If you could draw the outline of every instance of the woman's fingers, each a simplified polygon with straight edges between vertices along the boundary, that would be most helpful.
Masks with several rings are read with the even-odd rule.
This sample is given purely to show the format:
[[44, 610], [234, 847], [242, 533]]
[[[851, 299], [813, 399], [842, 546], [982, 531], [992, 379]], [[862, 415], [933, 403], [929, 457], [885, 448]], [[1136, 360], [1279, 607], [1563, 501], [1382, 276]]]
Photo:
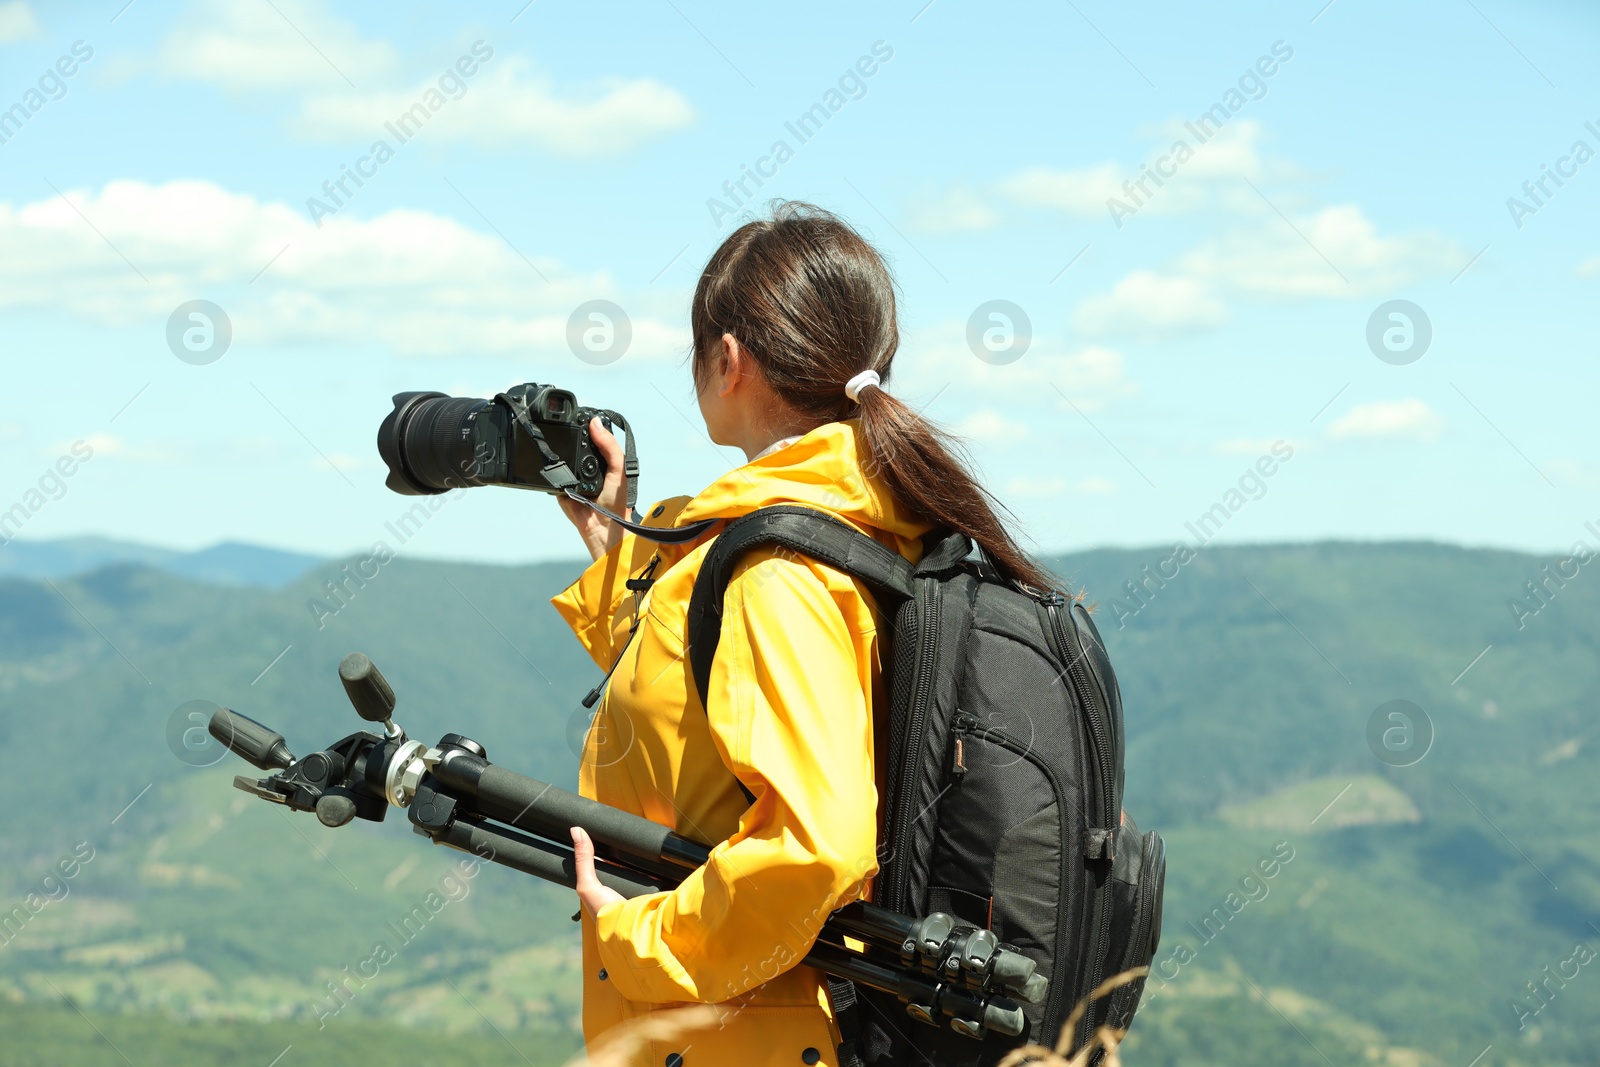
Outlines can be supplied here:
[[[624, 467], [626, 460], [624, 449], [618, 439], [604, 425], [600, 417], [594, 416], [589, 425], [590, 435], [596, 449], [606, 464], [606, 473], [596, 503], [613, 513], [629, 519]], [[623, 531], [609, 520], [599, 519], [596, 524], [592, 551], [596, 559], [621, 540]]]
[[591, 916], [595, 916], [610, 903], [624, 899], [620, 894], [601, 883], [595, 871], [595, 853], [593, 844], [586, 831], [579, 827], [571, 827], [571, 834], [573, 842], [576, 888], [581, 904]]
[[600, 418], [596, 416], [591, 420], [590, 427], [591, 438], [597, 450], [606, 463], [607, 470], [599, 497], [601, 503], [617, 512], [619, 502], [626, 500], [622, 492], [624, 480], [625, 451], [615, 435], [606, 429]]
[[579, 827], [571, 827], [578, 892], [581, 895], [598, 881], [595, 873], [594, 862], [594, 846], [586, 831]]
[[[627, 506], [624, 479], [625, 453], [617, 438], [605, 428], [598, 415], [590, 422], [589, 431], [596, 450], [607, 464], [607, 472], [596, 502], [602, 507], [620, 515]], [[557, 495], [557, 503], [563, 513], [578, 531], [592, 558], [597, 559], [621, 539], [622, 529], [589, 507], [563, 495]]]
[[599, 416], [594, 416], [591, 420], [589, 427], [591, 439], [609, 467], [620, 472], [624, 459], [624, 449], [614, 434], [607, 429]]

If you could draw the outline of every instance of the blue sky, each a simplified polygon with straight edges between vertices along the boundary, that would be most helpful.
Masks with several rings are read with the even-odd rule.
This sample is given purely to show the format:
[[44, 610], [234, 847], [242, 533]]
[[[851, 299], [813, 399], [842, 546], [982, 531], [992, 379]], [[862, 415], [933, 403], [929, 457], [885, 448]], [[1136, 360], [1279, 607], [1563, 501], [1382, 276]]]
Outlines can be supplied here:
[[[1593, 314], [1600, 267], [1600, 105], [1594, 56], [1600, 10], [1576, 2], [1234, 3], [1221, 13], [1173, 3], [814, 3], [790, 7], [681, 0], [575, 4], [350, 5], [296, 0], [33, 4], [0, 2], [0, 109], [17, 104], [0, 149], [0, 510], [25, 504], [24, 539], [95, 533], [188, 548], [231, 538], [321, 553], [364, 551], [412, 501], [387, 493], [372, 439], [394, 391], [427, 388], [483, 396], [520, 381], [550, 381], [627, 415], [640, 432], [645, 499], [695, 492], [743, 457], [704, 439], [687, 378], [687, 304], [699, 267], [734, 225], [774, 197], [809, 199], [845, 215], [885, 252], [903, 289], [903, 340], [891, 388], [966, 436], [982, 473], [1042, 550], [1172, 543], [1217, 502], [1226, 506], [1220, 541], [1425, 538], [1544, 551], [1566, 549], [1600, 513]], [[582, 549], [548, 498], [485, 488], [454, 497], [404, 550], [410, 555], [507, 561], [576, 557]], [[568, 319], [589, 300], [609, 300], [627, 313], [633, 337], [621, 359], [595, 366], [568, 347]], [[214, 363], [181, 361], [168, 345], [168, 319], [192, 299], [224, 308], [233, 340]], [[1433, 335], [1422, 358], [1380, 359], [1367, 340], [1374, 311], [1398, 299], [1422, 309]], [[999, 299], [1027, 315], [1029, 346], [1010, 363], [968, 343], [973, 312]], [[420, 102], [428, 119], [402, 141], [389, 125]], [[93, 451], [64, 478], [47, 474], [77, 441]], [[323, 190], [352, 168], [368, 175], [333, 198]], [[1292, 455], [1250, 476], [1279, 440]]]

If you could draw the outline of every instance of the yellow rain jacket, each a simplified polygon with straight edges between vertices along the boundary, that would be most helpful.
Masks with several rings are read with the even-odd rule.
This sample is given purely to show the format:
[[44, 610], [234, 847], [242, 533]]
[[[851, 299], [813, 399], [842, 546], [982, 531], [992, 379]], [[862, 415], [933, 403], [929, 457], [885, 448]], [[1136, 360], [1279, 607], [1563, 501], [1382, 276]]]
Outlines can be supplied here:
[[[853, 578], [805, 558], [759, 548], [743, 556], [728, 587], [719, 649], [703, 708], [685, 650], [686, 615], [694, 580], [718, 526], [692, 546], [665, 546], [627, 535], [552, 601], [602, 670], [621, 654], [587, 737], [579, 775], [582, 795], [651, 819], [713, 848], [709, 861], [674, 890], [612, 903], [583, 921], [583, 1030], [592, 1055], [603, 1044], [626, 1041], [614, 1062], [662, 1067], [836, 1064], [837, 1037], [822, 972], [799, 965], [832, 909], [868, 894], [875, 864], [880, 779], [874, 762], [875, 738], [885, 737], [882, 651], [871, 599]], [[827, 423], [787, 446], [735, 469], [694, 497], [667, 500], [646, 511], [649, 525], [681, 525], [709, 517], [734, 518], [767, 505], [798, 502], [831, 513], [917, 562], [928, 525], [903, 513], [881, 480], [862, 473], [856, 422]], [[623, 584], [657, 559], [653, 585], [639, 598]], [[693, 1004], [717, 1005], [716, 1010], [670, 1011]]]

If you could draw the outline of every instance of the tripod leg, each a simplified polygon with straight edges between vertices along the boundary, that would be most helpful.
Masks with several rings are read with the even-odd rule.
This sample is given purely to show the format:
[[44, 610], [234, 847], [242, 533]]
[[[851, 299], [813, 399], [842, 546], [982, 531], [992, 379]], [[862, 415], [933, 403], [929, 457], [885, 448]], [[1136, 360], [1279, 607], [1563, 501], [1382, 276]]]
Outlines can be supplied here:
[[[436, 842], [487, 858], [494, 862], [568, 888], [575, 888], [576, 876], [572, 849], [507, 830], [458, 821], [439, 834], [424, 834]], [[626, 897], [640, 896], [670, 887], [654, 883], [638, 872], [629, 871], [612, 864], [596, 860], [596, 874], [603, 884]]]

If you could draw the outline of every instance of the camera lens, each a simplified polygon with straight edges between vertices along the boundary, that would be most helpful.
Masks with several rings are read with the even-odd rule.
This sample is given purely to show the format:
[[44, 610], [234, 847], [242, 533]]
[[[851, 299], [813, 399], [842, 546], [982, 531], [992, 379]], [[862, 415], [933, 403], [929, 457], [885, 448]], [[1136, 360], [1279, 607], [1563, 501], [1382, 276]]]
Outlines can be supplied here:
[[410, 469], [422, 483], [436, 489], [444, 489], [464, 483], [476, 484], [479, 480], [470, 476], [473, 471], [473, 445], [470, 420], [489, 404], [483, 399], [446, 397], [424, 401], [406, 425], [402, 445], [402, 453]]
[[476, 476], [472, 424], [478, 414], [490, 404], [486, 399], [456, 398], [437, 393], [401, 394], [395, 398], [396, 408], [382, 423], [378, 437], [379, 452], [390, 470], [388, 488], [407, 495], [439, 494], [455, 486], [485, 484], [486, 480]]

